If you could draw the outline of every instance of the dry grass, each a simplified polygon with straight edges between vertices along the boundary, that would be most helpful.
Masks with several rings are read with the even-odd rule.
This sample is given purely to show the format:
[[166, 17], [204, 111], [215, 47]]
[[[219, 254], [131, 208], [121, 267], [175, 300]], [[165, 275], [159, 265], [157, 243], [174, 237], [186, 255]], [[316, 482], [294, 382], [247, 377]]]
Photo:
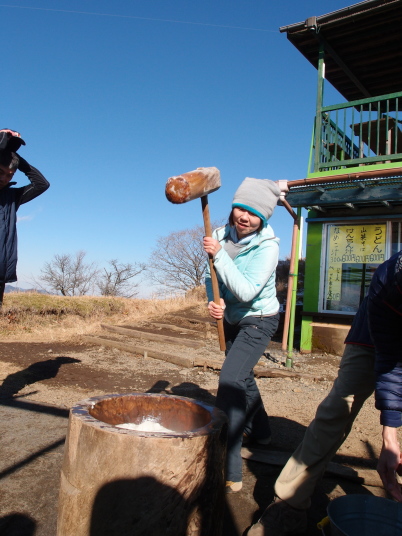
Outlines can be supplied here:
[[83, 296], [79, 297], [68, 297], [45, 295], [33, 292], [31, 293], [7, 293], [4, 298], [3, 307], [0, 311], [0, 336], [3, 341], [65, 341], [75, 339], [81, 335], [97, 332], [101, 323], [132, 323], [161, 316], [168, 313], [178, 312], [189, 307], [193, 307], [202, 314], [205, 310], [205, 299], [202, 292], [192, 293], [185, 297], [173, 297], [162, 299], [133, 299]]

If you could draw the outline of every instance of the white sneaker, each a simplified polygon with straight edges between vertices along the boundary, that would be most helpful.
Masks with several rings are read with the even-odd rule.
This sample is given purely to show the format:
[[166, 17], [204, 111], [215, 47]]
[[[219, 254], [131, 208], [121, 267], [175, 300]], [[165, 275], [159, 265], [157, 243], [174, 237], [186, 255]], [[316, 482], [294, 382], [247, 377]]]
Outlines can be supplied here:
[[227, 494], [231, 493], [235, 493], [239, 492], [242, 488], [242, 482], [240, 481], [241, 482], [226, 481], [226, 486], [225, 490]]

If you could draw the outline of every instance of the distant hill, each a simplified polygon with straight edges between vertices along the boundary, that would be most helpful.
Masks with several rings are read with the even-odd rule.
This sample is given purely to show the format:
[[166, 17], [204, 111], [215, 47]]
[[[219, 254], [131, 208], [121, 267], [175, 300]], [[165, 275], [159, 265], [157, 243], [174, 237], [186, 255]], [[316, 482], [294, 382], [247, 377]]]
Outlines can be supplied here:
[[31, 288], [32, 289], [24, 289], [19, 287], [15, 287], [11, 285], [7, 284], [5, 286], [5, 293], [10, 293], [17, 292], [21, 293], [30, 292], [37, 292], [43, 294], [49, 294], [49, 293], [43, 290]]

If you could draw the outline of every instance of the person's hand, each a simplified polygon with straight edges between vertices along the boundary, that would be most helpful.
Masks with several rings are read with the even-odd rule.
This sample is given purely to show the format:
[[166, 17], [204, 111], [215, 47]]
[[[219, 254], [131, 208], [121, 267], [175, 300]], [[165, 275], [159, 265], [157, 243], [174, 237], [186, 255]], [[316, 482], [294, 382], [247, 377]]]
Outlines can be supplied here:
[[208, 303], [208, 310], [211, 317], [217, 320], [222, 319], [224, 315], [225, 304], [223, 299], [221, 297], [220, 300], [220, 305], [219, 305], [212, 301]]
[[21, 135], [19, 132], [13, 131], [9, 129], [0, 129], [1, 132], [7, 132], [14, 136], [19, 137], [20, 139]]
[[397, 474], [402, 475], [402, 457], [397, 435], [397, 428], [385, 426], [383, 428], [383, 441], [382, 448], [377, 466], [377, 470], [380, 476], [386, 490], [397, 502], [402, 502], [402, 496], [401, 487], [397, 479]]
[[218, 252], [221, 248], [221, 246], [219, 242], [215, 239], [211, 237], [204, 237], [203, 240], [203, 246], [206, 253], [214, 257]]

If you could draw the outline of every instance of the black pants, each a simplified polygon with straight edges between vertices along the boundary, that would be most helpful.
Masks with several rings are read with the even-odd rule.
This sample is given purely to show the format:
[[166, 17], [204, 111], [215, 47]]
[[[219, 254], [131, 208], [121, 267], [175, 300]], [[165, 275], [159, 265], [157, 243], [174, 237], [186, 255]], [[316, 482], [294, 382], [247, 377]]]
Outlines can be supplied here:
[[0, 283], [0, 307], [2, 306], [4, 293], [5, 287], [5, 283]]
[[224, 321], [226, 345], [226, 358], [221, 370], [216, 402], [216, 406], [227, 414], [229, 420], [227, 454], [227, 480], [234, 481], [242, 481], [241, 444], [244, 430], [255, 438], [265, 438], [270, 436], [269, 423], [254, 376], [253, 369], [262, 355], [277, 329], [279, 320], [279, 314], [268, 317], [259, 317], [249, 316], [244, 318], [236, 325], [231, 325]]

